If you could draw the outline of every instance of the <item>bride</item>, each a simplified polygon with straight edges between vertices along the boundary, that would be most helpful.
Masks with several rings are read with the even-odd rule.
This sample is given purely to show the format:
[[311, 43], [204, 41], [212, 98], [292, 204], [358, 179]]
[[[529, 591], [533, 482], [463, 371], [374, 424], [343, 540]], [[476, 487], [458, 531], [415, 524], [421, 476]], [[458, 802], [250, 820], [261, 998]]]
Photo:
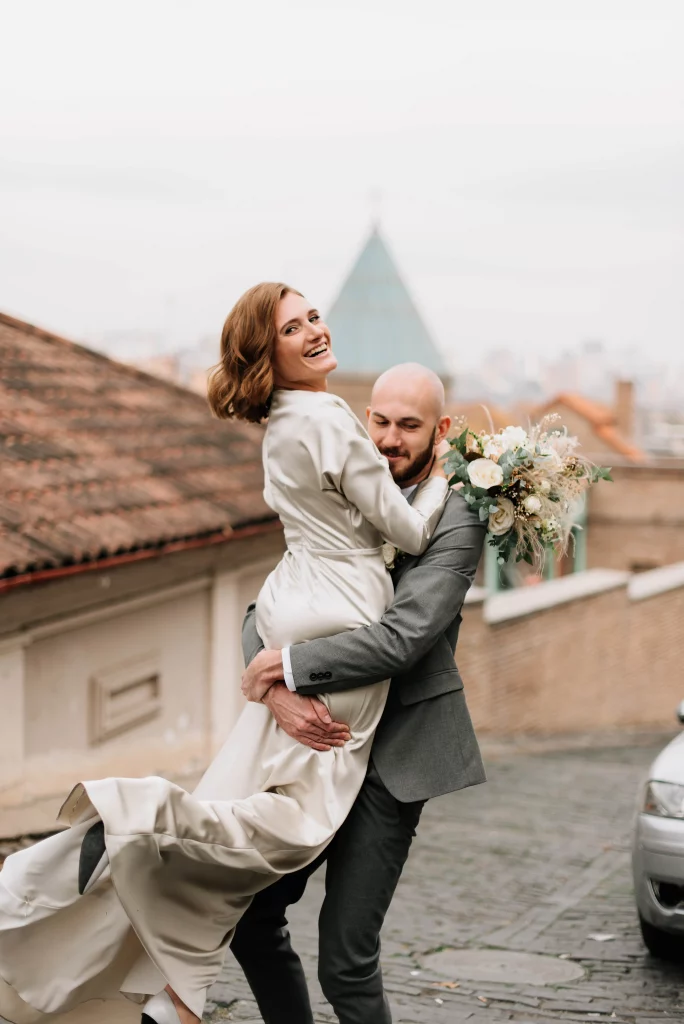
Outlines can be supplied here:
[[[79, 784], [64, 803], [59, 819], [72, 827], [8, 858], [0, 875], [0, 1014], [16, 1024], [30, 1024], [94, 998], [128, 997], [145, 1004], [142, 1020], [167, 1024], [193, 1024], [201, 1019], [207, 992], [219, 973], [232, 932], [254, 895], [282, 875], [308, 865], [324, 849], [346, 817], [363, 782], [373, 736], [387, 697], [388, 682], [323, 698], [335, 720], [348, 722], [352, 738], [346, 745], [320, 753], [293, 740], [277, 726], [264, 704], [250, 703], [192, 795], [162, 778], [112, 778]], [[382, 558], [382, 539], [413, 555], [423, 552], [441, 515], [448, 491], [446, 481], [436, 466], [410, 507], [395, 484], [385, 461], [345, 402], [327, 392], [327, 376], [336, 366], [327, 325], [301, 294], [281, 284], [263, 283], [245, 293], [227, 317], [222, 336], [221, 359], [210, 380], [209, 401], [216, 414], [256, 422], [268, 418], [263, 447], [266, 501], [283, 522], [287, 551], [257, 598], [257, 630], [268, 647], [276, 648], [353, 628], [379, 619], [392, 599], [392, 584]]]

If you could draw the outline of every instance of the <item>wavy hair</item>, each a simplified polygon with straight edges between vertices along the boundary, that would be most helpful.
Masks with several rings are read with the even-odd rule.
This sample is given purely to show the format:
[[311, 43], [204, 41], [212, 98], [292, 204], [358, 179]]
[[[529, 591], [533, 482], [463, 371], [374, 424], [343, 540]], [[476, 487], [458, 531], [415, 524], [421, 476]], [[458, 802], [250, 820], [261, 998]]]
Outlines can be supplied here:
[[273, 358], [276, 339], [275, 314], [278, 303], [287, 293], [302, 294], [284, 283], [264, 282], [253, 287], [243, 294], [227, 316], [222, 332], [220, 361], [210, 372], [208, 383], [208, 400], [213, 413], [220, 418], [236, 418], [259, 423], [268, 416], [271, 395], [274, 387]]

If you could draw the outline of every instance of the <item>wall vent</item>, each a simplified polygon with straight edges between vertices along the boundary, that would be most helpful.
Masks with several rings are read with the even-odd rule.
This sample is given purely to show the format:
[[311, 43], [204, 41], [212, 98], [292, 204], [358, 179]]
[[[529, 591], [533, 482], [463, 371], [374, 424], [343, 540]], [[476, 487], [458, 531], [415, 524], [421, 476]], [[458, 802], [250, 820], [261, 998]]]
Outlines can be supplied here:
[[149, 654], [95, 673], [91, 679], [90, 697], [91, 713], [91, 743], [100, 743], [143, 723], [158, 715], [161, 709], [161, 695], [159, 659], [158, 654]]

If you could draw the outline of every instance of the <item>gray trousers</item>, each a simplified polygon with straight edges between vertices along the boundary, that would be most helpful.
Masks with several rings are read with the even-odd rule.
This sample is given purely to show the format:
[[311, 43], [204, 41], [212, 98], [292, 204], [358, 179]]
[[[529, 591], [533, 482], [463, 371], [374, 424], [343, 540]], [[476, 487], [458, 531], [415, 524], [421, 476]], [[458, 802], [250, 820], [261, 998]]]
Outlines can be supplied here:
[[286, 913], [288, 906], [302, 898], [309, 876], [327, 859], [325, 893], [319, 920], [319, 981], [341, 1024], [391, 1024], [391, 1015], [383, 987], [380, 963], [380, 932], [410, 848], [424, 802], [400, 803], [387, 791], [372, 763], [351, 813], [323, 855], [305, 869], [284, 877], [256, 896], [238, 926], [230, 948], [243, 969], [255, 997], [265, 1024], [314, 1024], [302, 963], [291, 944]]

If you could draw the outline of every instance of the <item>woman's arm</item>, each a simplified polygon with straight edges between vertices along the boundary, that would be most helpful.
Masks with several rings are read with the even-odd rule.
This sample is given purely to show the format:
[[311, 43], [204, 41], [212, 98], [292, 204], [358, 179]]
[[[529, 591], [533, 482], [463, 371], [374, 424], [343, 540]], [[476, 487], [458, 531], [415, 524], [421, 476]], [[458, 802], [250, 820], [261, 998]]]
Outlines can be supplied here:
[[386, 540], [401, 550], [417, 556], [424, 552], [444, 509], [449, 492], [447, 481], [442, 477], [430, 477], [422, 486], [410, 506], [392, 477], [387, 461], [380, 453], [356, 418], [341, 406], [333, 406], [330, 414], [320, 418], [302, 438], [320, 472], [323, 487], [337, 489], [374, 526]]

